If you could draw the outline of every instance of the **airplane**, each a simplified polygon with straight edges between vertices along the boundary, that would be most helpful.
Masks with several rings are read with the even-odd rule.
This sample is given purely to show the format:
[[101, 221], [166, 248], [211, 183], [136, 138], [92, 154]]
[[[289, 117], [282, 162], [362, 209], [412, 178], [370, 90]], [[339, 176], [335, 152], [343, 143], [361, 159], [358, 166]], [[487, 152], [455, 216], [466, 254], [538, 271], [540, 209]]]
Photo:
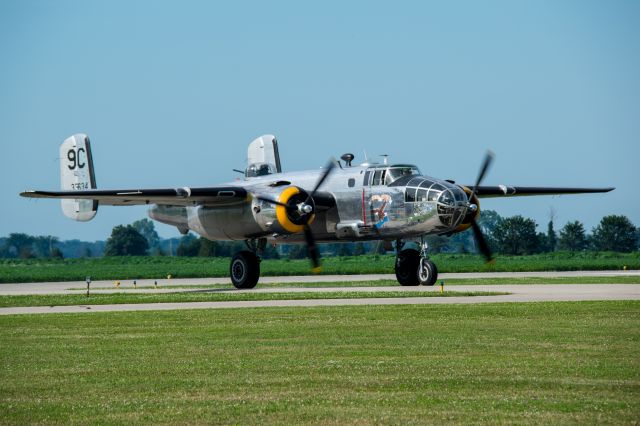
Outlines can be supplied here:
[[477, 222], [480, 212], [479, 198], [594, 193], [610, 192], [615, 188], [529, 187], [504, 185], [492, 186], [481, 185], [494, 157], [490, 151], [486, 154], [475, 183], [467, 185], [423, 175], [414, 164], [388, 164], [386, 156], [383, 164], [367, 162], [353, 166], [354, 154], [346, 153], [338, 160], [332, 157], [324, 168], [317, 170], [283, 172], [276, 137], [269, 134], [258, 137], [248, 145], [246, 170], [240, 171], [245, 179], [210, 187], [185, 187], [150, 189], [97, 190], [89, 136], [79, 133], [64, 140], [60, 147], [61, 191], [26, 191], [19, 194], [24, 197], [61, 199], [63, 214], [77, 221], [88, 221], [94, 218], [100, 205], [124, 206], [133, 205], [150, 205], [148, 215], [154, 220], [174, 226], [183, 234], [193, 231], [208, 240], [244, 240], [248, 249], [235, 253], [230, 262], [230, 279], [237, 289], [255, 288], [260, 276], [260, 256], [268, 243], [305, 243], [314, 272], [321, 266], [317, 242], [336, 242], [382, 240], [387, 244], [395, 242], [396, 259], [394, 268], [397, 280], [403, 286], [432, 285], [437, 281], [437, 266], [429, 259], [426, 236], [431, 234], [450, 235], [472, 228], [479, 249], [488, 262], [492, 260], [492, 254]]

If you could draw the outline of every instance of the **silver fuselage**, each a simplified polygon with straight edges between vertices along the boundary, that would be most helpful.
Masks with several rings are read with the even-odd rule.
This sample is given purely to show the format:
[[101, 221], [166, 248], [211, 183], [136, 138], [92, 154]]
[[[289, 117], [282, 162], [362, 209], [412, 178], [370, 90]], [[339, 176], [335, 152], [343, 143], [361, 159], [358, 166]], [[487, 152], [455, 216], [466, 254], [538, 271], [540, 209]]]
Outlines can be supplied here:
[[[456, 232], [469, 210], [469, 201], [465, 192], [461, 187], [449, 182], [420, 175], [415, 166], [362, 165], [336, 169], [321, 186], [320, 191], [331, 194], [335, 200], [335, 205], [327, 208], [317, 207], [311, 227], [317, 241], [323, 242], [410, 238], [424, 235]], [[184, 207], [180, 206], [155, 205], [148, 210], [151, 218], [176, 227], [183, 232], [193, 231], [210, 240], [243, 240], [255, 238], [266, 238], [274, 242], [292, 243], [305, 241], [301, 233], [287, 234], [274, 230], [275, 206], [250, 196], [244, 201], [222, 206], [197, 205]], [[233, 186], [245, 188], [249, 194], [257, 193], [277, 200], [280, 193], [287, 187], [296, 186], [310, 192], [321, 174], [321, 170], [315, 170], [273, 174], [227, 183]], [[392, 178], [390, 171], [397, 167], [414, 168], [414, 174]]]

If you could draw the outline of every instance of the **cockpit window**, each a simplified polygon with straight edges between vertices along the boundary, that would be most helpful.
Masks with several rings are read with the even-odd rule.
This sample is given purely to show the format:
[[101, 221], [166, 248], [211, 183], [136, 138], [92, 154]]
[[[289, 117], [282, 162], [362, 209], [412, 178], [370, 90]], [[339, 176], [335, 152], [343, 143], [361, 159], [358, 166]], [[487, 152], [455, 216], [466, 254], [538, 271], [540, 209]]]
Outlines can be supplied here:
[[420, 175], [419, 169], [415, 166], [392, 166], [387, 169], [387, 175], [385, 184], [389, 185], [396, 180], [404, 176]]
[[363, 186], [367, 186], [369, 185], [370, 177], [371, 172], [367, 170], [364, 175], [363, 182]]
[[381, 175], [382, 171], [380, 170], [378, 170], [374, 173], [372, 185], [377, 186], [375, 185], [380, 185], [381, 179]]
[[394, 165], [384, 168], [379, 166], [366, 171], [365, 173], [364, 184], [367, 185], [368, 180], [367, 178], [369, 174], [373, 174], [370, 185], [375, 186], [381, 185], [394, 186], [403, 186], [410, 180], [420, 176], [420, 172], [416, 166], [408, 165], [401, 165], [393, 166]]

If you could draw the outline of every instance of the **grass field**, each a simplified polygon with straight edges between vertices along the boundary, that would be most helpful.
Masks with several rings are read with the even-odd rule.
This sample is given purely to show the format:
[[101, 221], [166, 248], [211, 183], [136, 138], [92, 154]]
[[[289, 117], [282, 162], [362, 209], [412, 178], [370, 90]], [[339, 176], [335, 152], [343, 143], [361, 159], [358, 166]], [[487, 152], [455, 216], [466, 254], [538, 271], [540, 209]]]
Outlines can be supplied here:
[[341, 423], [546, 423], [636, 424], [640, 416], [640, 302], [557, 303], [296, 308], [31, 315], [0, 316], [0, 424], [47, 423], [259, 423], [268, 424]]
[[[83, 281], [86, 276], [91, 276], [93, 280], [112, 280], [155, 278], [166, 278], [168, 274], [176, 278], [185, 277], [228, 277], [229, 259], [224, 258], [146, 257], [104, 257], [100, 258], [53, 260], [34, 259], [28, 260], [0, 260], [0, 282]], [[555, 253], [526, 256], [498, 256], [494, 264], [485, 264], [480, 256], [465, 254], [440, 254], [432, 256], [440, 272], [516, 271], [577, 270], [621, 270], [625, 265], [630, 269], [640, 269], [640, 252], [626, 254], [620, 253], [608, 253], [581, 252], [579, 253]], [[323, 259], [323, 274], [350, 274], [393, 273], [394, 255], [374, 256], [364, 255], [356, 257], [330, 257]], [[310, 268], [308, 260], [283, 260], [264, 260], [261, 265], [262, 276], [287, 275], [310, 275]]]
[[331, 299], [378, 298], [431, 297], [485, 296], [510, 294], [505, 292], [467, 291], [447, 291], [440, 293], [431, 289], [422, 291], [390, 291], [330, 292], [332, 291], [289, 293], [252, 293], [193, 291], [189, 292], [163, 293], [150, 293], [146, 294], [121, 292], [92, 294], [89, 298], [82, 294], [34, 295], [0, 295], [0, 307], [91, 305], [119, 304], [163, 303], [208, 302], [249, 301], [278, 300]]

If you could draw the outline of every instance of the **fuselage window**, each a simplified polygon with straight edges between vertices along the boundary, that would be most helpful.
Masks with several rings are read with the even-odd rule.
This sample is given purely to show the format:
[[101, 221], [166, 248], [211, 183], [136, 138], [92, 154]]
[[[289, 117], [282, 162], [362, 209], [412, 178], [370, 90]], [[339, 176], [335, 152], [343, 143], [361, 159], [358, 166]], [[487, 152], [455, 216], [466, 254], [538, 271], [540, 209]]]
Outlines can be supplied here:
[[371, 173], [370, 171], [366, 171], [364, 175], [363, 182], [363, 186], [367, 186], [369, 185], [370, 173]]
[[423, 188], [419, 188], [417, 191], [416, 197], [416, 201], [420, 202], [425, 201], [427, 201], [427, 190]]
[[353, 178], [349, 178], [348, 181], [348, 187], [354, 187], [355, 185], [355, 179]]
[[405, 193], [405, 202], [415, 202], [415, 200], [416, 188], [406, 188]]
[[434, 183], [431, 187], [428, 194], [428, 201], [437, 201], [437, 200], [441, 193], [445, 188], [439, 184], [438, 183]]
[[382, 172], [381, 170], [376, 170], [378, 171], [375, 171], [372, 184], [374, 186], [379, 185], [381, 184], [381, 180]]

